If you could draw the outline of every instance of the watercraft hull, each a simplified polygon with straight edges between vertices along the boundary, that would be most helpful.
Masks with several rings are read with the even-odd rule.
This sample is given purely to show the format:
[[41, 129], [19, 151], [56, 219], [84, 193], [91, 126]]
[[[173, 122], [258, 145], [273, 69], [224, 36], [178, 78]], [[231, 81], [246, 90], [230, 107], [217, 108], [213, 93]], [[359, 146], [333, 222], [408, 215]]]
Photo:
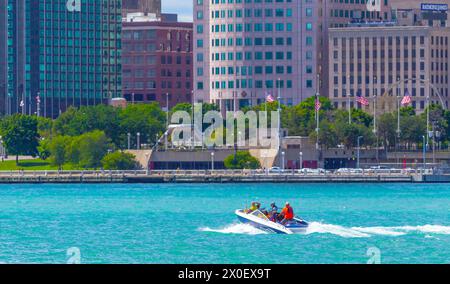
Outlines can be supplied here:
[[241, 223], [250, 225], [258, 229], [269, 233], [284, 234], [293, 234], [298, 233], [305, 232], [308, 226], [306, 222], [296, 219], [295, 224], [289, 224], [285, 226], [281, 224], [259, 218], [253, 215], [244, 213], [243, 210], [237, 210], [236, 213], [238, 219]]

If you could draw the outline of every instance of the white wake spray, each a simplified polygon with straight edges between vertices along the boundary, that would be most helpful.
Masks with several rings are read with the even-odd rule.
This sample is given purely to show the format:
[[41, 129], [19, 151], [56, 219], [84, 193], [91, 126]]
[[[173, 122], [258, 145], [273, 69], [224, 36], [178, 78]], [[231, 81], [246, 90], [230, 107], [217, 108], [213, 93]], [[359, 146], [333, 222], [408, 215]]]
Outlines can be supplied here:
[[[375, 236], [381, 236], [398, 237], [410, 234], [424, 234], [425, 237], [430, 237], [430, 235], [450, 235], [450, 226], [435, 225], [413, 226], [381, 227], [383, 226], [373, 227], [346, 227], [338, 225], [319, 223], [321, 222], [311, 222], [310, 225], [304, 233], [299, 233], [304, 235], [323, 234], [327, 234], [339, 236], [345, 238], [367, 238]], [[208, 228], [200, 228], [199, 231], [227, 234], [244, 234], [251, 235], [268, 234], [266, 232], [259, 230], [247, 224], [232, 224], [225, 227], [217, 229]]]

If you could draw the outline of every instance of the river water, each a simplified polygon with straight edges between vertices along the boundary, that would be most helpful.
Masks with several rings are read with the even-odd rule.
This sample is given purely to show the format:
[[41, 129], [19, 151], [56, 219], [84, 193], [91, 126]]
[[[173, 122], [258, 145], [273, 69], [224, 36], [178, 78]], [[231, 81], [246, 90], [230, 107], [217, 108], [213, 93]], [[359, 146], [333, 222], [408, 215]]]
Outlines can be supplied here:
[[[0, 263], [176, 263], [368, 263], [450, 263], [450, 185], [446, 184], [203, 184], [119, 184], [91, 185], [82, 184], [78, 185], [0, 185]], [[305, 233], [296, 235], [282, 235], [268, 234], [239, 223], [234, 215], [235, 209], [246, 207], [253, 199], [267, 205], [274, 201], [281, 205], [288, 200], [293, 206], [296, 214], [309, 221], [311, 226]]]

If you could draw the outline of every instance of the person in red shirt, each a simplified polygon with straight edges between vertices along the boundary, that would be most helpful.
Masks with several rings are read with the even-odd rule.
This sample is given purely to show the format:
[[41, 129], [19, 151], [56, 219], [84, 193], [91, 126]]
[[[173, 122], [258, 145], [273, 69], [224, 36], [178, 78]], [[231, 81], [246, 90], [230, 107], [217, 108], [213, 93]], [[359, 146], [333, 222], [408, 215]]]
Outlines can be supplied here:
[[293, 209], [290, 205], [289, 202], [286, 202], [286, 204], [282, 211], [280, 215], [283, 217], [283, 221], [282, 219], [281, 224], [285, 225], [287, 222], [294, 219], [294, 213]]

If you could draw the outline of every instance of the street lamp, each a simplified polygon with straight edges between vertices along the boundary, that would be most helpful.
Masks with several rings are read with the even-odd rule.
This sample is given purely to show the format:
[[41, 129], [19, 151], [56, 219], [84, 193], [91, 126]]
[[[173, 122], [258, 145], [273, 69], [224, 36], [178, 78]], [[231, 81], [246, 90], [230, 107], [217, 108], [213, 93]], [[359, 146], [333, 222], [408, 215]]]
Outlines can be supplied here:
[[364, 136], [359, 136], [357, 139], [357, 169], [360, 169], [360, 141], [363, 137]]
[[426, 167], [426, 145], [427, 147], [426, 142], [426, 138], [423, 134], [422, 139], [423, 137], [423, 167], [424, 171]]
[[299, 169], [303, 169], [303, 152], [300, 152], [299, 154], [300, 160]]
[[149, 153], [145, 153], [146, 159], [146, 174], [148, 177], [149, 173]]
[[215, 161], [214, 162], [215, 153], [213, 152], [211, 152], [211, 167], [212, 171], [214, 171], [215, 163], [214, 165]]
[[132, 149], [131, 148], [131, 133], [127, 133], [127, 138], [128, 146], [128, 150]]
[[138, 131], [137, 136], [137, 148], [139, 151], [140, 147], [140, 134]]
[[282, 168], [281, 166], [283, 172], [285, 169], [285, 152], [284, 151], [280, 154], [282, 154]]

